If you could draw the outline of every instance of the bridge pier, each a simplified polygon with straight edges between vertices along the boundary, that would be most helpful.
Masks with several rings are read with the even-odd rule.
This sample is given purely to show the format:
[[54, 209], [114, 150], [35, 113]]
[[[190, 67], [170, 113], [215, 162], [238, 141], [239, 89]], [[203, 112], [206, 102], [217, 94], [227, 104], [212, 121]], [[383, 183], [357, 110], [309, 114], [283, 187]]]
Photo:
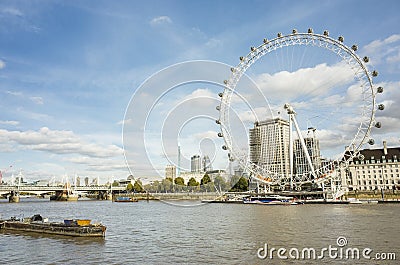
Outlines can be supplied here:
[[11, 191], [9, 198], [9, 202], [12, 203], [18, 203], [20, 200], [19, 192], [15, 191]]
[[109, 195], [107, 191], [99, 191], [97, 197], [98, 200], [108, 200], [109, 198], [108, 194]]

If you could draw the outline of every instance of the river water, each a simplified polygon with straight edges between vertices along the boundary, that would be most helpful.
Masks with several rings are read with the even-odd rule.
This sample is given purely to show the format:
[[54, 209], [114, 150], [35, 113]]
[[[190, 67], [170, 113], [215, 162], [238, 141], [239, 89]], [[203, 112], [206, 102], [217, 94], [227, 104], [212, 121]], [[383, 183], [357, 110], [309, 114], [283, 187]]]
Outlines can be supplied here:
[[[0, 213], [2, 218], [17, 217], [28, 217], [38, 213], [52, 221], [80, 218], [100, 222], [107, 226], [106, 238], [96, 239], [0, 232], [0, 259], [2, 264], [323, 264], [400, 264], [400, 204], [358, 205], [312, 205], [278, 206], [232, 204], [199, 204], [199, 202], [181, 201], [169, 203], [155, 201], [132, 203], [115, 203], [107, 201], [50, 202], [43, 199], [22, 199], [20, 203], [10, 203], [0, 200]], [[349, 248], [356, 248], [360, 250], [360, 257], [349, 255], [346, 260], [345, 254], [339, 255], [340, 251], [344, 252]], [[393, 260], [392, 252], [396, 254], [397, 261], [381, 261], [369, 259], [374, 258], [376, 253]], [[302, 259], [301, 254], [305, 247], [316, 249], [316, 256], [307, 256], [307, 251]], [[282, 248], [287, 250], [278, 256], [276, 251], [270, 255], [271, 248]], [[329, 253], [320, 251], [330, 246], [338, 248], [336, 252]], [[372, 249], [364, 259], [361, 253], [366, 248]], [[341, 243], [337, 242], [338, 237], [343, 237]], [[297, 260], [295, 248], [300, 253]], [[264, 256], [266, 247], [268, 255]]]

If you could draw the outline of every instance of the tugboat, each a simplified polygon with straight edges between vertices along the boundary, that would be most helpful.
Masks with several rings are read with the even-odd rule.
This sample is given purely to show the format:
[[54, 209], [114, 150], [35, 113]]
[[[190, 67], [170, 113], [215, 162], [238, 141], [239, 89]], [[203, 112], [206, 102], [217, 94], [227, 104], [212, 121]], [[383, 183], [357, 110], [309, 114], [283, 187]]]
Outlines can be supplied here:
[[0, 230], [5, 230], [25, 232], [32, 232], [46, 234], [51, 234], [67, 236], [86, 237], [105, 237], [106, 226], [99, 224], [91, 224], [91, 220], [84, 220], [80, 219], [76, 220], [64, 220], [64, 222], [48, 222], [48, 218], [43, 218], [41, 215], [37, 214], [29, 218], [25, 218], [22, 220], [12, 217], [8, 220], [0, 220]]

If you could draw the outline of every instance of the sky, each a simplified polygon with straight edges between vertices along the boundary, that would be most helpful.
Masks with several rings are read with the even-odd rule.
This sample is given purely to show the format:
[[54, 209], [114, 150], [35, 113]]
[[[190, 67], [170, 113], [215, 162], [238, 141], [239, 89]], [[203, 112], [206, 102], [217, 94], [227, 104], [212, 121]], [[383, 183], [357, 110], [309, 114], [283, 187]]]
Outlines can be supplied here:
[[[386, 139], [389, 146], [400, 146], [400, 107], [397, 103], [400, 98], [400, 30], [399, 0], [370, 1], [352, 0], [318, 1], [314, 0], [294, 1], [115, 1], [4, 1], [0, 2], [0, 169], [5, 180], [22, 171], [27, 181], [77, 175], [100, 178], [100, 182], [126, 178], [130, 174], [140, 178], [162, 176], [165, 165], [178, 163], [177, 145], [181, 146], [181, 170], [189, 170], [190, 156], [199, 153], [213, 157], [214, 169], [227, 167], [226, 154], [221, 149], [223, 141], [216, 136], [219, 128], [214, 121], [219, 92], [224, 88], [219, 84], [229, 76], [229, 67], [239, 64], [239, 56], [246, 56], [251, 46], [259, 46], [264, 38], [273, 39], [279, 31], [288, 35], [294, 29], [305, 33], [309, 27], [320, 33], [328, 29], [331, 36], [344, 36], [345, 45], [358, 44], [360, 56], [369, 56], [371, 68], [380, 72], [373, 84], [384, 86], [384, 93], [377, 98], [377, 103], [385, 103], [385, 111], [376, 113], [376, 119], [382, 122], [382, 128], [371, 132], [376, 144], [369, 148], [379, 148]], [[261, 63], [248, 71], [249, 79], [256, 80], [262, 90], [273, 79], [285, 80], [284, 72], [273, 65], [263, 68]], [[325, 57], [314, 56], [315, 60], [306, 75], [323, 76], [313, 70], [329, 71], [339, 66], [324, 61]], [[342, 149], [348, 140], [331, 131], [321, 130], [321, 136]], [[282, 93], [271, 93], [272, 111], [289, 97], [284, 88], [280, 87]], [[346, 119], [352, 120], [351, 115], [332, 123], [343, 127]], [[288, 59], [288, 55], [277, 54], [275, 60]], [[242, 134], [249, 128], [242, 128]]]

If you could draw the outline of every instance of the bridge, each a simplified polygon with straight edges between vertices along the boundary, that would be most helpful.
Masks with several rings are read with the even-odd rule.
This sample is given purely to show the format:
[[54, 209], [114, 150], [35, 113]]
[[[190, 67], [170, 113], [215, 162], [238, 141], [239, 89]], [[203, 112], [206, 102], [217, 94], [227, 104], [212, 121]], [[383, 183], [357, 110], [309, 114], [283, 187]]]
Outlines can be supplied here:
[[[65, 190], [65, 186], [49, 186], [27, 185], [0, 185], [0, 196], [5, 196], [12, 193], [12, 192], [25, 193], [39, 196], [53, 193], [57, 192], [61, 192]], [[116, 191], [118, 192], [126, 190], [126, 186], [121, 186], [99, 185], [94, 186], [75, 186], [71, 188], [73, 190], [79, 193], [97, 192], [110, 193]]]

